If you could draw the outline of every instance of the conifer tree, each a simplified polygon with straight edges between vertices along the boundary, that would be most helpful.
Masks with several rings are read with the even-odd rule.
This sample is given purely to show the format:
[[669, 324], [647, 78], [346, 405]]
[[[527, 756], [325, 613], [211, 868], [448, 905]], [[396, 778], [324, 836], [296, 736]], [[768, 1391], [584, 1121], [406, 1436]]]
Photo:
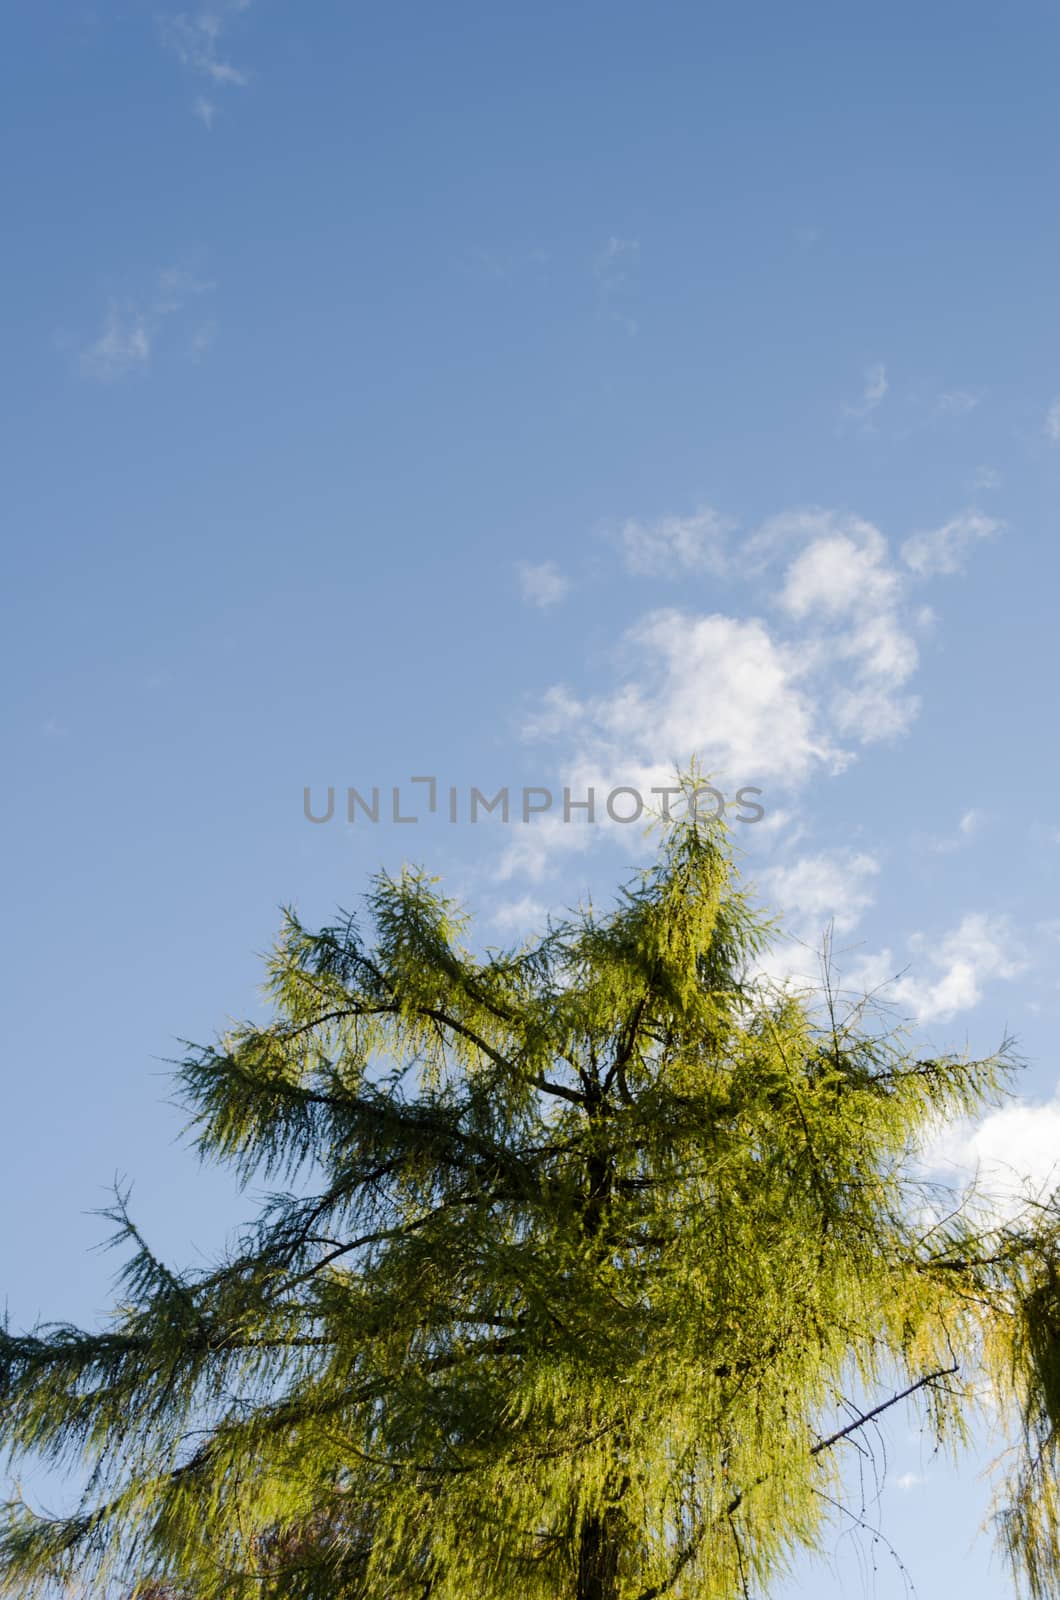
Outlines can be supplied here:
[[921, 1059], [832, 989], [797, 995], [755, 977], [770, 932], [738, 886], [724, 833], [691, 810], [665, 832], [655, 866], [630, 882], [606, 915], [582, 909], [518, 949], [471, 954], [465, 919], [422, 872], [379, 877], [367, 899], [369, 939], [353, 919], [312, 933], [290, 912], [267, 970], [271, 1017], [188, 1053], [178, 1069], [199, 1150], [249, 1180], [277, 1185], [254, 1223], [211, 1270], [176, 1271], [155, 1256], [120, 1196], [112, 1215], [127, 1256], [113, 1318], [99, 1331], [52, 1325], [0, 1336], [0, 1437], [13, 1452], [87, 1473], [83, 1502], [72, 1515], [46, 1516], [13, 1502], [0, 1529], [0, 1593], [33, 1598], [63, 1591], [180, 1600], [716, 1600], [765, 1594], [794, 1553], [819, 1546], [843, 1492], [844, 1460], [878, 1414], [905, 1402], [940, 1440], [960, 1447], [985, 1393], [1013, 1424], [997, 1522], [1014, 1567], [1037, 1598], [1060, 1593], [1057, 1468], [1060, 1409], [1060, 1230], [1051, 1204], [1003, 1224], [973, 1205], [942, 1206], [917, 1163], [918, 1144], [935, 1119], [978, 1112], [1007, 1093], [1012, 1057]]

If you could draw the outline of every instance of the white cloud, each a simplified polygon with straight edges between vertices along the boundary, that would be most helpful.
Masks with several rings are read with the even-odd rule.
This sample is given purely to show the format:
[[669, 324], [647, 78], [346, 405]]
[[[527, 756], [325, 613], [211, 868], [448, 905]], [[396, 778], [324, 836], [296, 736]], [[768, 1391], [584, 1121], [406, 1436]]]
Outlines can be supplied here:
[[764, 621], [719, 615], [695, 616], [669, 609], [649, 613], [625, 637], [627, 660], [637, 668], [636, 677], [591, 705], [592, 721], [609, 748], [629, 752], [646, 765], [677, 755], [699, 752], [705, 769], [745, 781], [758, 777], [798, 784], [816, 767], [836, 761], [838, 753], [818, 726], [813, 701], [800, 684], [808, 663], [797, 651], [773, 638]]
[[632, 575], [674, 577], [690, 573], [723, 570], [726, 562], [724, 539], [732, 525], [709, 506], [702, 506], [689, 516], [669, 516], [647, 523], [630, 519], [624, 524], [618, 536], [626, 568]]
[[[693, 752], [729, 800], [741, 786], [764, 783], [799, 785], [815, 770], [845, 760], [818, 723], [813, 697], [804, 690], [805, 654], [774, 639], [763, 621], [718, 615], [696, 616], [669, 609], [651, 612], [625, 634], [620, 644], [624, 679], [608, 693], [582, 699], [560, 684], [552, 688], [522, 730], [527, 737], [563, 742], [570, 753], [563, 779], [553, 786], [558, 798], [565, 783], [577, 797], [594, 788], [601, 813], [605, 797], [615, 785], [633, 785], [650, 805], [650, 790], [672, 784], [675, 764], [685, 764]], [[595, 827], [565, 822], [554, 813], [523, 829], [505, 854], [503, 876], [523, 873], [539, 879], [554, 854], [586, 849], [605, 832], [633, 842], [639, 835], [636, 827], [602, 821]]]
[[110, 381], [127, 375], [134, 370], [146, 368], [150, 359], [152, 338], [144, 313], [134, 308], [124, 312], [113, 302], [108, 311], [102, 331], [96, 340], [82, 350], [80, 357], [80, 369], [85, 375], [104, 381]]
[[778, 915], [781, 936], [755, 961], [755, 975], [770, 989], [819, 990], [824, 974], [825, 943], [830, 930], [841, 935], [851, 932], [874, 901], [872, 882], [880, 870], [877, 858], [867, 852], [840, 849], [823, 851], [757, 872], [756, 885], [763, 908], [769, 915]]
[[496, 927], [505, 932], [520, 935], [542, 928], [547, 920], [549, 909], [548, 904], [529, 895], [525, 895], [518, 899], [499, 903], [492, 912], [490, 920]]
[[612, 235], [597, 255], [595, 270], [598, 278], [614, 281], [624, 276], [639, 261], [640, 243], [636, 238], [624, 238]]
[[[674, 762], [665, 759], [652, 761], [600, 737], [591, 720], [590, 707], [568, 699], [573, 719], [582, 725], [587, 747], [575, 755], [557, 779], [541, 779], [542, 787], [547, 785], [553, 802], [532, 824], [513, 828], [496, 875], [502, 882], [521, 875], [536, 883], [555, 868], [563, 858], [589, 850], [604, 837], [635, 855], [641, 851], [645, 833], [654, 821], [678, 805]], [[736, 779], [726, 782], [717, 771], [702, 781], [715, 787], [714, 797], [701, 792], [700, 805], [703, 815], [719, 812], [723, 804], [738, 818], [756, 797], [737, 798], [737, 790], [746, 786]], [[592, 796], [594, 820], [588, 821], [585, 803]], [[609, 815], [608, 804], [614, 790], [628, 791], [613, 796], [613, 812]]]
[[985, 819], [984, 813], [973, 808], [963, 814], [958, 825], [958, 829], [961, 836], [966, 839], [973, 837], [981, 828]]
[[[121, 305], [116, 301], [111, 301], [100, 335], [80, 350], [79, 359], [80, 370], [84, 375], [106, 383], [148, 368], [162, 325], [181, 314], [193, 298], [212, 291], [214, 284], [203, 281], [182, 267], [173, 267], [158, 272], [152, 294], [146, 299]], [[192, 353], [198, 357], [205, 353], [217, 328], [212, 323], [198, 329], [191, 341]]]
[[902, 557], [908, 566], [922, 578], [940, 574], [952, 574], [962, 570], [965, 559], [971, 548], [981, 540], [992, 537], [1004, 528], [1002, 523], [975, 510], [968, 510], [937, 529], [916, 534], [905, 541], [901, 548]]
[[[596, 694], [578, 694], [562, 683], [552, 685], [523, 724], [524, 735], [555, 746], [554, 764], [604, 792], [615, 784], [664, 784], [694, 756], [728, 796], [742, 786], [759, 785], [768, 792], [767, 816], [816, 775], [836, 775], [854, 759], [858, 748], [903, 734], [919, 709], [910, 685], [919, 663], [915, 631], [928, 622], [922, 606], [909, 605], [910, 576], [895, 567], [882, 532], [864, 519], [817, 508], [798, 508], [769, 519], [740, 541], [738, 574], [758, 581], [765, 615], [744, 617], [669, 608], [650, 611], [624, 633], [615, 646], [615, 680]], [[716, 564], [719, 577], [728, 576], [718, 531], [724, 526], [717, 512], [703, 507], [692, 516], [625, 525], [620, 540], [625, 556], [644, 569], [662, 571]], [[573, 827], [546, 818], [524, 829], [506, 856], [506, 871], [541, 875], [550, 852], [585, 848], [605, 830]]]
[[898, 578], [886, 565], [886, 540], [872, 525], [856, 523], [847, 531], [830, 532], [814, 540], [789, 566], [781, 595], [781, 604], [795, 619], [802, 620], [812, 613], [820, 613], [830, 619], [865, 610], [891, 608], [897, 596]]
[[[245, 86], [249, 80], [248, 72], [233, 63], [223, 52], [222, 42], [232, 17], [249, 9], [252, 0], [216, 0], [196, 12], [169, 13], [158, 18], [161, 40], [185, 69], [206, 81], [214, 89]], [[209, 132], [212, 127], [217, 106], [205, 96], [198, 96], [192, 111]]]
[[212, 320], [200, 325], [194, 330], [190, 343], [190, 351], [193, 359], [197, 361], [202, 359], [212, 347], [216, 339], [217, 331], [217, 323]]
[[562, 685], [554, 685], [542, 695], [540, 708], [528, 716], [522, 726], [523, 737], [532, 740], [553, 739], [572, 732], [589, 717], [589, 707]]
[[770, 868], [759, 874], [758, 879], [766, 906], [781, 913], [786, 926], [796, 937], [815, 943], [830, 922], [840, 934], [852, 931], [873, 901], [871, 881], [879, 872], [879, 861], [867, 852], [834, 850], [803, 857], [789, 864]]
[[220, 14], [204, 12], [194, 16], [182, 12], [163, 20], [163, 37], [183, 65], [208, 79], [217, 86], [231, 85], [244, 86], [248, 80], [244, 72], [218, 55], [218, 43], [223, 28]]
[[972, 491], [984, 491], [999, 488], [1002, 482], [1001, 475], [995, 468], [985, 465], [977, 468], [972, 480]]
[[877, 409], [887, 395], [889, 388], [884, 363], [875, 363], [865, 370], [862, 394], [859, 402], [843, 404], [844, 415], [854, 418], [866, 419]]
[[537, 883], [554, 869], [560, 856], [589, 848], [595, 842], [589, 825], [564, 824], [561, 816], [551, 815], [542, 817], [531, 826], [521, 826], [504, 849], [497, 872], [500, 881], [505, 882], [518, 876]]
[[959, 389], [940, 393], [936, 398], [935, 409], [941, 415], [955, 417], [967, 415], [979, 405], [983, 397], [982, 392]]
[[1060, 443], [1060, 398], [1052, 403], [1047, 412], [1044, 423], [1044, 432], [1052, 443]]
[[594, 265], [594, 274], [597, 280], [601, 309], [613, 320], [617, 321], [631, 335], [638, 333], [638, 325], [627, 309], [629, 297], [636, 286], [640, 257], [640, 241], [635, 238], [628, 238], [611, 235], [598, 253]]
[[965, 846], [980, 833], [988, 819], [985, 812], [972, 808], [963, 813], [958, 822], [954, 837], [936, 839], [930, 843], [930, 848], [940, 854], [952, 853]]
[[903, 1493], [907, 1493], [918, 1487], [922, 1487], [927, 1481], [923, 1475], [913, 1471], [909, 1471], [899, 1475], [895, 1480], [895, 1487]]
[[[899, 614], [903, 582], [889, 564], [887, 542], [875, 527], [859, 518], [838, 518], [822, 512], [803, 512], [793, 524], [801, 537], [815, 535], [789, 565], [780, 595], [780, 606], [795, 620], [813, 626], [812, 646], [820, 665], [831, 664], [837, 673], [828, 708], [837, 732], [866, 743], [892, 738], [904, 731], [918, 710], [917, 698], [900, 693], [919, 663], [916, 643]], [[782, 542], [791, 534], [792, 524], [775, 519], [763, 537]]]
[[563, 601], [569, 590], [569, 581], [551, 560], [537, 565], [522, 562], [518, 564], [521, 589], [524, 600], [537, 607], [546, 608]]
[[1022, 1101], [1003, 1106], [978, 1119], [960, 1119], [939, 1130], [924, 1151], [923, 1161], [928, 1170], [967, 1182], [977, 1174], [981, 1200], [1001, 1216], [1013, 1214], [1029, 1199], [1045, 1199], [1060, 1183], [1060, 1084], [1051, 1100], [1041, 1105]]
[[985, 913], [970, 913], [932, 947], [923, 934], [915, 935], [908, 941], [915, 955], [924, 958], [936, 975], [928, 977], [921, 972], [897, 972], [890, 949], [862, 958], [845, 973], [846, 984], [860, 990], [881, 991], [881, 998], [922, 1025], [946, 1021], [980, 1003], [986, 982], [1013, 979], [1026, 969], [1027, 960], [1007, 917], [989, 918]]
[[529, 272], [540, 272], [549, 265], [550, 252], [541, 245], [505, 247], [473, 245], [460, 252], [455, 262], [460, 271], [499, 282], [507, 281]]
[[212, 292], [215, 287], [214, 283], [201, 279], [185, 267], [175, 266], [159, 271], [152, 311], [156, 317], [168, 316], [180, 311], [190, 299], [196, 296]]
[[814, 541], [844, 537], [860, 548], [864, 546], [885, 550], [887, 544], [871, 522], [852, 514], [836, 512], [820, 506], [812, 505], [789, 508], [768, 517], [740, 544], [741, 567], [759, 576], [794, 549], [803, 550]]

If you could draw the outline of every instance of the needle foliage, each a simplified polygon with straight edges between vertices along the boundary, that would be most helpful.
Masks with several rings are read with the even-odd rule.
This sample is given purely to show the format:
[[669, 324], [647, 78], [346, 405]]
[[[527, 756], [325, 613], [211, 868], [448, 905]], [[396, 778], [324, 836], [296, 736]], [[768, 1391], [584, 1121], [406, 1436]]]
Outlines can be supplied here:
[[14, 1454], [77, 1469], [88, 1486], [74, 1514], [49, 1517], [12, 1502], [0, 1530], [0, 1593], [26, 1600], [59, 1592], [203, 1600], [717, 1600], [766, 1592], [799, 1550], [817, 1548], [844, 1493], [845, 1463], [876, 1416], [901, 1400], [940, 1441], [960, 1448], [981, 1404], [1013, 1424], [999, 1488], [999, 1531], [1014, 1566], [1036, 1597], [1059, 1594], [1060, 1254], [1049, 1204], [1004, 1224], [967, 1205], [942, 1208], [916, 1163], [921, 1140], [939, 1118], [975, 1114], [1008, 1092], [1009, 1057], [920, 1059], [831, 990], [795, 996], [754, 977], [770, 931], [740, 891], [723, 831], [687, 813], [665, 831], [654, 866], [630, 883], [606, 915], [584, 909], [518, 949], [471, 954], [465, 920], [427, 876], [376, 879], [363, 918], [313, 933], [289, 913], [268, 968], [270, 1019], [189, 1051], [178, 1072], [200, 1153], [276, 1190], [226, 1257], [208, 1270], [177, 1272], [155, 1256], [120, 1198], [112, 1215], [126, 1253], [114, 1314], [101, 1330], [51, 1325], [0, 1336], [0, 1438]]

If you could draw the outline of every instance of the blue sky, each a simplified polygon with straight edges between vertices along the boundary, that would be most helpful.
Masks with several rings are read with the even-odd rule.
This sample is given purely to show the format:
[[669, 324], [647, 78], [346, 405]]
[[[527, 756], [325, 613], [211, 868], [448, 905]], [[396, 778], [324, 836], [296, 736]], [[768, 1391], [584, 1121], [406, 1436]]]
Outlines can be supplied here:
[[[1007, 1030], [1018, 1036], [1031, 1115], [994, 1119], [961, 1147], [1044, 1174], [1060, 1144], [1057, 1060], [1060, 820], [1053, 727], [1060, 418], [1056, 65], [1060, 17], [1053, 5], [477, 5], [215, 3], [202, 10], [44, 1], [10, 19], [0, 70], [5, 140], [4, 600], [5, 1082], [2, 1279], [14, 1319], [93, 1316], [106, 1302], [109, 1262], [89, 1252], [114, 1173], [134, 1179], [136, 1214], [179, 1260], [206, 1254], [249, 1204], [182, 1150], [162, 1061], [257, 1004], [258, 961], [288, 900], [311, 922], [353, 902], [376, 867], [422, 859], [470, 901], [484, 941], [514, 938], [552, 906], [598, 897], [649, 848], [637, 827], [448, 823], [444, 811], [413, 826], [306, 822], [302, 791], [401, 786], [432, 773], [445, 790], [649, 785], [696, 751], [725, 792], [760, 785], [767, 818], [739, 832], [747, 872], [810, 945], [832, 917], [846, 980], [873, 984], [901, 971], [891, 997], [931, 1044], [989, 1050]], [[984, 1488], [928, 1459], [897, 1422], [880, 1516], [922, 1593], [957, 1574], [970, 1600], [1009, 1592], [974, 1531]], [[905, 1592], [893, 1561], [863, 1575], [849, 1539], [837, 1572], [794, 1581], [791, 1593]]]

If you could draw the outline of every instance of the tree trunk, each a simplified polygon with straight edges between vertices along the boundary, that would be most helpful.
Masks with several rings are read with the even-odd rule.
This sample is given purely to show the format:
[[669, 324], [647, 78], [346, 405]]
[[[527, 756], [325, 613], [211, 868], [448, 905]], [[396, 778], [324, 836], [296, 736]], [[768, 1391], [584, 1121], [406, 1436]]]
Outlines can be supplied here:
[[619, 1548], [614, 1512], [605, 1512], [602, 1516], [595, 1514], [584, 1519], [580, 1530], [576, 1600], [618, 1600], [618, 1562]]

